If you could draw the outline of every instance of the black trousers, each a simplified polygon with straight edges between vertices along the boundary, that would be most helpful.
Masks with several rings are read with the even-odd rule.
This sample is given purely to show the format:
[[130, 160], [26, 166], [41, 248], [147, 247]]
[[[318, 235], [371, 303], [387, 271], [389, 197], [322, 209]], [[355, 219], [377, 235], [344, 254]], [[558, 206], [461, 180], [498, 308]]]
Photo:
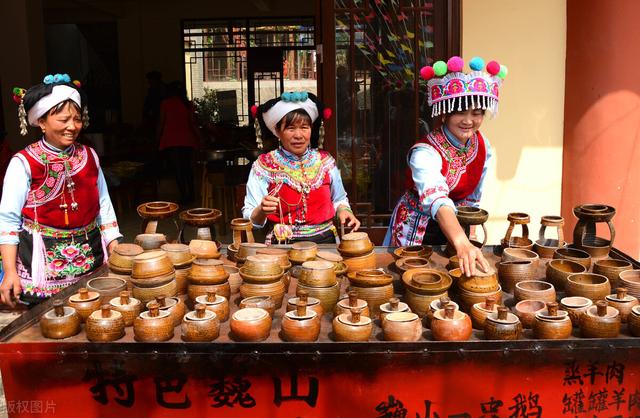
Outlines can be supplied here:
[[194, 161], [194, 149], [190, 147], [169, 147], [164, 150], [166, 160], [167, 160], [169, 169], [172, 171], [175, 177], [181, 200], [181, 203], [185, 203], [193, 201], [195, 197], [194, 187], [193, 159]]

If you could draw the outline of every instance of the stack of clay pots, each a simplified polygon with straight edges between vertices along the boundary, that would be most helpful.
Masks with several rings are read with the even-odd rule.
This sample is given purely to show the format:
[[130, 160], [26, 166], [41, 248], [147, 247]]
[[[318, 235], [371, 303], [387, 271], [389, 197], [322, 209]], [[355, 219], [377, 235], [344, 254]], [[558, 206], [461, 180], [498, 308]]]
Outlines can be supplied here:
[[133, 258], [143, 253], [144, 252], [143, 248], [138, 245], [129, 243], [124, 243], [122, 244], [118, 244], [114, 249], [108, 260], [108, 266], [111, 273], [123, 278], [128, 281], [128, 289], [131, 290], [131, 283], [129, 280], [132, 272]]
[[196, 256], [191, 254], [189, 246], [183, 244], [179, 244], [165, 244], [160, 247], [164, 250], [174, 266], [177, 290], [176, 294], [183, 295], [187, 293], [187, 280], [191, 267], [193, 261], [195, 260]]
[[281, 280], [282, 280], [285, 286], [285, 293], [289, 293], [290, 278], [289, 271], [292, 266], [292, 264], [288, 257], [288, 253], [287, 250], [278, 248], [258, 248], [256, 251], [256, 257], [266, 260], [272, 260], [278, 263], [282, 268], [284, 272]]
[[[251, 255], [246, 257], [244, 264], [239, 271], [243, 283], [240, 287], [240, 293], [243, 299], [255, 296], [270, 296], [275, 304], [276, 309], [280, 308], [285, 292], [285, 285], [282, 279], [284, 272], [277, 259], [271, 256], [265, 256]], [[240, 252], [237, 257], [240, 258]]]
[[231, 294], [231, 290], [228, 280], [229, 274], [224, 268], [222, 260], [197, 258], [193, 261], [188, 278], [188, 287], [187, 292], [189, 301], [191, 305], [195, 304], [197, 296], [206, 295], [209, 291], [222, 296], [228, 300]]
[[173, 264], [164, 251], [159, 250], [149, 251], [134, 257], [133, 261], [131, 277], [132, 287], [132, 293], [134, 297], [144, 303], [153, 300], [157, 296], [164, 296], [166, 297], [175, 296], [177, 292], [177, 287], [175, 277], [175, 271]]
[[462, 274], [460, 267], [449, 271], [449, 273], [456, 284], [457, 293], [461, 308], [468, 312], [474, 304], [485, 302], [487, 298], [493, 298], [498, 305], [502, 300], [502, 290], [497, 278], [495, 270], [491, 269], [485, 273], [478, 269], [475, 276], [467, 276]]
[[374, 251], [374, 246], [365, 232], [352, 232], [342, 236], [341, 241], [337, 248], [343, 258], [349, 272], [353, 272], [365, 269], [374, 269], [377, 267], [376, 258]]
[[348, 273], [348, 277], [350, 282], [350, 290], [354, 292], [358, 298], [366, 301], [373, 317], [377, 317], [380, 310], [380, 305], [384, 304], [393, 296], [394, 292], [392, 283], [393, 279], [392, 275], [376, 269], [364, 269]]
[[438, 300], [442, 297], [448, 296], [448, 291], [452, 284], [452, 279], [450, 275], [444, 272], [432, 269], [424, 268], [416, 268], [414, 269], [409, 269], [403, 273], [402, 280], [405, 290], [405, 301], [409, 306], [411, 311], [423, 318], [428, 312], [432, 301]]
[[324, 312], [332, 312], [338, 300], [340, 292], [340, 286], [335, 271], [335, 264], [329, 261], [323, 260], [313, 260], [304, 262], [300, 268], [296, 292], [305, 291], [308, 296], [319, 300]]

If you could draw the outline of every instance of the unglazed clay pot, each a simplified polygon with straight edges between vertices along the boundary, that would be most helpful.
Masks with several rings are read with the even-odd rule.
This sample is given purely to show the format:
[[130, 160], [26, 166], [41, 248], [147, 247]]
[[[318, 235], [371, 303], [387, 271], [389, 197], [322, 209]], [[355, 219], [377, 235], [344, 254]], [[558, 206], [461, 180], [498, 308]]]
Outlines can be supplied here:
[[214, 285], [198, 285], [190, 284], [188, 287], [188, 297], [190, 301], [194, 301], [198, 296], [205, 295], [209, 292], [215, 292], [217, 295], [224, 296], [228, 301], [231, 295], [231, 289], [228, 281], [222, 284]]
[[267, 311], [272, 318], [275, 312], [275, 304], [273, 300], [270, 296], [252, 296], [254, 297], [245, 298], [240, 301], [239, 306], [241, 309], [248, 308], [258, 308], [263, 309]]
[[540, 312], [543, 312], [546, 308], [546, 303], [542, 301], [538, 300], [522, 300], [516, 304], [514, 310], [524, 328], [532, 328], [535, 320], [535, 315]]
[[270, 333], [272, 320], [270, 315], [266, 310], [259, 308], [244, 308], [235, 312], [232, 316], [230, 322], [230, 326], [233, 338], [238, 341], [245, 342], [252, 342], [263, 341], [267, 339]]
[[122, 314], [117, 311], [111, 310], [109, 305], [103, 305], [100, 310], [95, 311], [87, 318], [85, 330], [86, 334], [88, 340], [94, 342], [107, 342], [114, 341], [124, 336], [125, 323]]
[[195, 259], [192, 264], [188, 279], [189, 284], [202, 285], [218, 285], [227, 282], [229, 275], [225, 269], [222, 261], [214, 259]]
[[417, 314], [421, 317], [427, 316], [430, 309], [430, 305], [433, 301], [437, 301], [443, 297], [448, 297], [448, 292], [444, 291], [443, 293], [431, 295], [427, 295], [415, 293], [408, 289], [406, 289], [405, 292], [404, 299], [409, 307], [410, 307], [411, 311]]
[[226, 322], [229, 318], [229, 304], [227, 299], [222, 296], [217, 295], [213, 292], [208, 292], [207, 295], [202, 295], [197, 297], [195, 302], [204, 306], [208, 310], [215, 313], [219, 322]]
[[108, 260], [109, 269], [114, 272], [120, 274], [130, 275], [132, 270], [133, 258], [138, 255], [144, 252], [143, 248], [135, 244], [124, 243], [122, 244], [117, 244]]
[[479, 293], [484, 293], [496, 291], [498, 289], [499, 285], [496, 273], [492, 268], [489, 272], [485, 273], [478, 270], [475, 276], [468, 276], [451, 272], [452, 276], [457, 277], [456, 284], [458, 288], [468, 292]]
[[591, 273], [576, 273], [578, 274], [573, 274], [568, 277], [566, 287], [566, 294], [569, 296], [581, 296], [586, 297], [595, 302], [599, 300], [604, 300], [611, 292], [611, 287], [607, 277], [602, 275]]
[[240, 293], [243, 298], [247, 298], [253, 296], [271, 296], [275, 304], [276, 309], [279, 309], [282, 305], [283, 298], [285, 293], [285, 287], [283, 282], [278, 281], [273, 283], [260, 284], [244, 283], [240, 286]]
[[351, 285], [350, 289], [356, 292], [358, 298], [366, 301], [370, 311], [370, 317], [377, 317], [380, 305], [387, 302], [394, 294], [393, 285], [389, 283], [389, 285], [374, 287], [363, 287]]
[[[186, 312], [186, 307], [183, 301], [179, 298], [175, 297], [171, 297], [157, 296], [154, 301], [160, 306], [160, 310], [169, 312], [172, 318], [174, 327], [180, 325], [184, 316]], [[147, 308], [150, 309], [150, 305], [152, 302], [147, 303]]]
[[101, 301], [99, 293], [95, 292], [90, 292], [85, 288], [80, 288], [77, 293], [69, 297], [69, 306], [75, 309], [83, 323], [84, 323], [91, 313], [101, 308]]
[[371, 335], [373, 327], [372, 320], [368, 317], [361, 315], [363, 309], [357, 308], [353, 308], [350, 313], [344, 313], [335, 317], [333, 321], [333, 333], [336, 341], [368, 341]]
[[546, 275], [547, 281], [553, 284], [556, 289], [560, 291], [565, 290], [568, 277], [572, 274], [581, 273], [586, 273], [587, 270], [585, 266], [577, 262], [565, 259], [557, 259], [547, 262]]
[[579, 249], [573, 248], [560, 248], [555, 250], [553, 256], [554, 259], [565, 259], [573, 261], [578, 263], [584, 265], [587, 270], [588, 271], [591, 266], [591, 256], [585, 251]]
[[628, 327], [630, 334], [636, 337], [640, 337], [640, 305], [637, 305], [632, 308], [631, 314], [628, 317]]
[[436, 311], [431, 322], [431, 330], [434, 339], [438, 341], [465, 341], [469, 339], [472, 333], [472, 325], [471, 320], [468, 315], [461, 311], [457, 310], [452, 305], [448, 305], [443, 309]]
[[372, 251], [374, 246], [366, 232], [352, 232], [342, 236], [340, 243], [337, 248], [343, 257], [357, 257], [368, 253]]
[[166, 255], [171, 261], [175, 268], [183, 267], [191, 264], [196, 257], [193, 255], [191, 253], [188, 245], [179, 243], [171, 243], [169, 244], [165, 244], [161, 246], [161, 250], [165, 251]]
[[327, 287], [334, 286], [337, 282], [334, 266], [334, 264], [328, 261], [320, 260], [313, 260], [304, 262], [298, 278], [299, 283], [312, 287]]
[[321, 324], [320, 318], [316, 312], [311, 310], [306, 310], [306, 301], [297, 300], [296, 310], [286, 312], [282, 320], [282, 335], [284, 340], [294, 342], [312, 342], [317, 340], [320, 332]]
[[514, 295], [515, 301], [530, 300], [540, 300], [544, 302], [556, 302], [556, 291], [552, 284], [543, 281], [532, 280], [519, 282], [515, 286]]
[[111, 299], [118, 296], [121, 291], [127, 290], [127, 280], [121, 278], [108, 276], [106, 277], [99, 277], [87, 280], [86, 286], [89, 292], [96, 292], [100, 294], [102, 304], [108, 304]]
[[340, 287], [339, 283], [333, 286], [324, 288], [321, 287], [317, 288], [302, 285], [298, 282], [296, 292], [303, 290], [307, 292], [310, 298], [311, 297], [317, 298], [322, 306], [324, 312], [333, 312], [334, 309], [339, 297], [340, 293]]
[[190, 342], [209, 342], [215, 340], [219, 335], [219, 329], [220, 325], [215, 312], [207, 310], [205, 306], [201, 304], [197, 304], [194, 311], [187, 313], [184, 317], [181, 326], [181, 337], [183, 341]]
[[639, 304], [638, 299], [634, 297], [627, 294], [627, 288], [617, 288], [615, 294], [607, 296], [606, 300], [611, 307], [615, 308], [619, 311], [620, 317], [622, 323], [626, 323], [629, 315], [633, 307]]
[[415, 313], [407, 312], [393, 312], [386, 315], [382, 322], [383, 335], [385, 341], [415, 341], [419, 340], [422, 334], [422, 328], [420, 319]]
[[377, 265], [375, 252], [373, 250], [365, 254], [359, 256], [349, 257], [345, 257], [343, 261], [347, 268], [347, 272], [354, 272], [359, 270], [372, 269], [376, 269]]
[[394, 297], [389, 299], [389, 302], [384, 304], [380, 305], [380, 320], [383, 321], [388, 314], [400, 312], [411, 312], [409, 307], [405, 302], [400, 302], [398, 298]]
[[427, 312], [424, 317], [426, 326], [430, 328], [431, 322], [433, 318], [434, 313], [439, 310], [444, 308], [449, 304], [453, 306], [457, 310], [459, 309], [459, 305], [456, 303], [450, 300], [448, 296], [441, 296], [439, 299], [433, 300], [429, 303], [429, 307]]
[[286, 311], [292, 311], [297, 309], [297, 301], [303, 301], [306, 305], [307, 310], [312, 310], [317, 313], [319, 318], [321, 318], [324, 312], [321, 304], [319, 299], [315, 298], [309, 297], [308, 292], [304, 290], [298, 290], [297, 297], [292, 298], [288, 299], [287, 304]]
[[121, 313], [126, 326], [132, 326], [135, 318], [139, 315], [142, 310], [142, 303], [138, 299], [130, 297], [130, 293], [127, 291], [121, 291], [119, 297], [111, 299], [110, 304], [110, 308]]
[[288, 257], [292, 263], [302, 264], [303, 262], [312, 260], [316, 257], [318, 250], [318, 246], [316, 243], [305, 241], [294, 243], [288, 253]]
[[535, 319], [533, 327], [533, 333], [536, 339], [566, 339], [571, 336], [572, 328], [572, 324], [567, 312], [559, 310], [557, 302], [547, 303], [547, 310], [542, 312], [537, 313]]
[[68, 338], [77, 334], [80, 332], [81, 327], [80, 325], [81, 321], [80, 317], [74, 308], [64, 306], [62, 301], [57, 300], [53, 302], [54, 309], [51, 310], [45, 313], [40, 320], [40, 327], [42, 334], [45, 338], [58, 339]]
[[485, 302], [477, 303], [472, 306], [469, 314], [472, 320], [473, 328], [481, 330], [485, 328], [485, 322], [487, 317], [492, 313], [498, 313], [498, 308], [495, 297], [488, 297]]
[[584, 297], [578, 296], [570, 296], [561, 299], [560, 304], [561, 308], [567, 312], [568, 312], [569, 316], [574, 327], [578, 327], [579, 325], [580, 318], [593, 303], [590, 299]]
[[615, 338], [620, 334], [621, 320], [618, 310], [610, 306], [603, 300], [598, 300], [595, 306], [590, 307], [580, 319], [580, 328], [583, 337], [590, 338]]
[[522, 333], [522, 324], [517, 316], [509, 312], [508, 308], [500, 305], [497, 312], [488, 315], [485, 322], [484, 331], [485, 339], [490, 340], [516, 340], [520, 338]]
[[613, 289], [619, 286], [619, 277], [620, 273], [624, 271], [633, 269], [632, 264], [629, 262], [624, 260], [610, 259], [596, 260], [593, 265], [593, 273], [600, 274], [606, 276], [609, 280]]
[[503, 251], [501, 261], [519, 261], [526, 260], [531, 261], [534, 266], [538, 265], [539, 259], [539, 255], [533, 251], [523, 248], [505, 248]]
[[394, 250], [393, 255], [396, 260], [407, 257], [422, 257], [428, 260], [433, 253], [433, 249], [431, 247], [424, 245], [415, 245], [411, 246], [400, 247]]
[[340, 315], [344, 313], [350, 313], [352, 309], [361, 309], [361, 315], [363, 316], [370, 317], [370, 311], [368, 305], [366, 301], [362, 299], [358, 299], [358, 294], [354, 291], [350, 291], [346, 298], [342, 298], [336, 305], [334, 312], [334, 316]]
[[143, 342], [155, 342], [166, 341], [172, 338], [174, 334], [174, 330], [173, 319], [168, 311], [161, 311], [158, 303], [154, 302], [149, 305], [149, 311], [142, 312], [134, 321], [134, 337], [136, 341]]
[[504, 291], [512, 294], [516, 283], [524, 281], [537, 279], [536, 268], [531, 260], [516, 260], [514, 261], [502, 261], [498, 263], [498, 277]]
[[242, 279], [239, 273], [239, 268], [232, 266], [224, 265], [223, 267], [225, 271], [229, 274], [228, 281], [230, 288], [231, 295], [239, 293], [239, 288], [242, 283]]
[[171, 261], [167, 256], [165, 252], [161, 250], [154, 250], [135, 256], [133, 259], [132, 270], [131, 274], [132, 278], [141, 280], [164, 276], [174, 273], [175, 269]]

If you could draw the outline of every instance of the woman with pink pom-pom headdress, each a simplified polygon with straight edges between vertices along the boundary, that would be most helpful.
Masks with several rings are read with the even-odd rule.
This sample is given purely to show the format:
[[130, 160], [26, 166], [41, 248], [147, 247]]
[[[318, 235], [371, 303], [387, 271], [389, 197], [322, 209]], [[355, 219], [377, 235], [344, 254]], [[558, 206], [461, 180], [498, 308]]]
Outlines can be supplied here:
[[491, 155], [491, 148], [487, 138], [479, 132], [487, 110], [493, 115], [497, 114], [500, 87], [508, 69], [495, 61], [486, 62], [479, 57], [472, 58], [468, 63], [469, 71], [464, 71], [465, 62], [461, 57], [453, 56], [447, 62], [439, 61], [420, 70], [421, 77], [427, 81], [427, 97], [431, 110], [431, 114], [442, 126], [421, 137], [408, 153], [407, 162], [409, 167], [406, 185], [407, 190], [395, 207], [383, 245], [396, 246], [419, 245], [441, 245], [449, 242], [454, 248], [464, 274], [473, 275], [476, 271], [476, 263], [485, 270], [489, 270], [489, 264], [478, 247], [474, 246], [456, 218], [456, 206], [468, 206], [479, 207], [486, 173]]

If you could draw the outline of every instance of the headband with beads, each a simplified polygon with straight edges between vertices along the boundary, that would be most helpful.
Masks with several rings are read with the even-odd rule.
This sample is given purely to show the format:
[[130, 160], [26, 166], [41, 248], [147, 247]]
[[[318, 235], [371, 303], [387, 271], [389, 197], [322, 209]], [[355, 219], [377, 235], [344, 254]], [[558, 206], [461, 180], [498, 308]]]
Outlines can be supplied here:
[[472, 58], [469, 62], [469, 67], [471, 71], [467, 73], [463, 72], [464, 60], [457, 56], [453, 56], [447, 62], [437, 61], [431, 66], [425, 66], [420, 71], [421, 78], [427, 81], [427, 95], [428, 103], [432, 108], [432, 116], [437, 116], [463, 110], [469, 108], [488, 110], [495, 116], [498, 110], [499, 92], [502, 82], [508, 72], [507, 67], [495, 61], [489, 61], [486, 65], [483, 59], [479, 57]]

